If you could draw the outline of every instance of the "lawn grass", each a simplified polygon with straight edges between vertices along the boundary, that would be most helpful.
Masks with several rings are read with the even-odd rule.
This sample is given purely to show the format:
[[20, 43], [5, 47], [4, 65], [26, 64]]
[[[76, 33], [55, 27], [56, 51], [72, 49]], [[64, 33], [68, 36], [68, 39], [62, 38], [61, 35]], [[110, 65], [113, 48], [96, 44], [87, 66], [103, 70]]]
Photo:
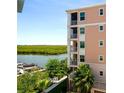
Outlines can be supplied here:
[[45, 55], [54, 55], [67, 53], [67, 46], [65, 45], [17, 45], [17, 54], [32, 54]]

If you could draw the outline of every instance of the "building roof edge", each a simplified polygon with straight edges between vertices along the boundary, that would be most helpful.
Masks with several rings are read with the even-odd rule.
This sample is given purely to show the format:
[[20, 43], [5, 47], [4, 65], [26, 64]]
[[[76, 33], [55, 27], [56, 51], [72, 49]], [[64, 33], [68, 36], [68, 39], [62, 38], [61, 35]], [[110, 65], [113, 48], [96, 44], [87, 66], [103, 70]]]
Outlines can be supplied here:
[[94, 7], [104, 5], [106, 5], [106, 3], [99, 3], [99, 4], [87, 5], [83, 7], [75, 9], [72, 9], [66, 10], [66, 12], [77, 11], [82, 9]]

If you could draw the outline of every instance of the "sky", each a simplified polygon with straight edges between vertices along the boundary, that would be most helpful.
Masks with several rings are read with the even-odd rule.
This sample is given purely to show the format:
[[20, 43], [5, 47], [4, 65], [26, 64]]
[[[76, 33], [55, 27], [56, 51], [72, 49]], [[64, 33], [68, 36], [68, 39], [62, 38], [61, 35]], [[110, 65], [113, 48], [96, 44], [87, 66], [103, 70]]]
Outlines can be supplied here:
[[65, 11], [69, 9], [81, 8], [82, 7], [91, 5], [96, 4], [105, 3], [105, 0], [25, 0], [25, 1], [22, 13], [18, 13], [17, 16], [17, 44], [20, 45], [67, 45], [67, 15]]

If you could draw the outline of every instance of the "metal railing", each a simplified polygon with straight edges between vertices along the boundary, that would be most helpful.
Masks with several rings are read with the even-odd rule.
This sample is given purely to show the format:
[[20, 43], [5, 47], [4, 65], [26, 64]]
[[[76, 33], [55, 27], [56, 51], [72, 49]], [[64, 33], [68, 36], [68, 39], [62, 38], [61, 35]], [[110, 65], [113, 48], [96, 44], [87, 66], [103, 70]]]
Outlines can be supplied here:
[[70, 65], [77, 65], [77, 59], [71, 59]]
[[72, 33], [71, 38], [77, 38], [77, 34], [73, 34]]
[[77, 47], [75, 47], [71, 46], [71, 52], [77, 52]]
[[71, 25], [77, 25], [77, 20], [71, 20]]

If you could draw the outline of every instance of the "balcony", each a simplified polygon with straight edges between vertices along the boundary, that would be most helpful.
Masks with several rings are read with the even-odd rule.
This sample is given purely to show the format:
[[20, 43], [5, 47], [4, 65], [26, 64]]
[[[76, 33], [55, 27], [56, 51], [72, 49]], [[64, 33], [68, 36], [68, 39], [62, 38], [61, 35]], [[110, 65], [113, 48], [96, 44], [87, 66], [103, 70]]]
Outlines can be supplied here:
[[71, 52], [77, 52], [77, 47], [71, 46]]
[[71, 59], [70, 65], [77, 65], [77, 59]]
[[77, 38], [77, 34], [72, 34], [71, 37], [71, 39], [76, 39]]
[[77, 20], [71, 20], [71, 25], [77, 25]]

